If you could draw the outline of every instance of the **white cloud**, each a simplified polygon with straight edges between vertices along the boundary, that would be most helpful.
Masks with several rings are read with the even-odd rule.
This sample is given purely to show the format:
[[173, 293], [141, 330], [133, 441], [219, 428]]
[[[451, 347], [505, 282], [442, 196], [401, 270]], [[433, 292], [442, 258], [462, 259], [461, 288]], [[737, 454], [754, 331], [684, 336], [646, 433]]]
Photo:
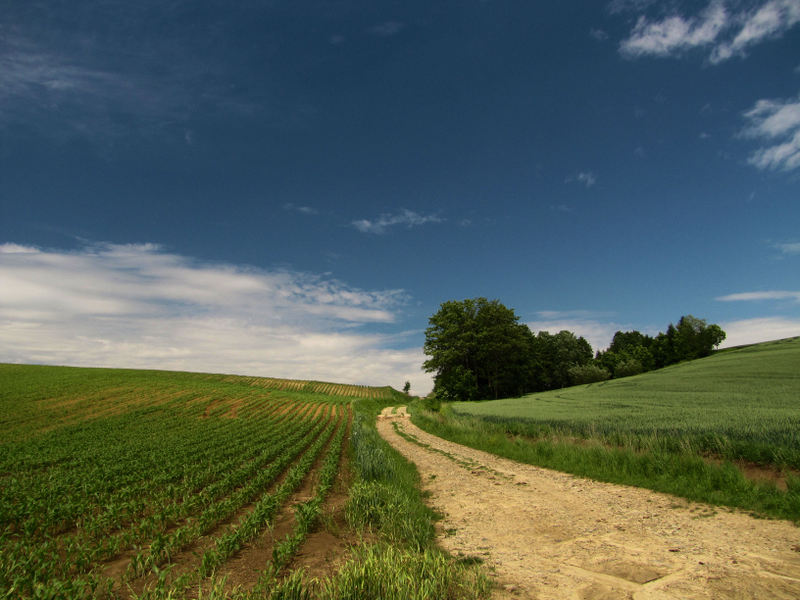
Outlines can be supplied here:
[[[24, 35], [24, 27], [10, 27], [0, 31], [0, 128], [25, 126], [48, 138], [63, 139], [78, 137], [102, 141], [135, 135], [153, 136], [168, 133], [169, 138], [190, 145], [195, 142], [195, 133], [186, 126], [194, 112], [202, 110], [229, 116], [250, 114], [260, 105], [250, 100], [236, 96], [231, 86], [222, 82], [227, 75], [217, 66], [205, 61], [200, 69], [197, 64], [178, 60], [143, 66], [137, 61], [126, 65], [124, 71], [109, 67], [103, 52], [85, 53], [78, 50], [81, 42], [68, 36], [54, 43], [31, 34]], [[173, 44], [174, 40], [161, 40], [155, 43]], [[152, 48], [142, 56], [156, 55]]]
[[762, 99], [757, 101], [754, 106], [742, 115], [749, 121], [749, 125], [741, 133], [746, 137], [768, 140], [773, 144], [756, 150], [749, 158], [747, 162], [761, 169], [781, 170], [788, 171], [800, 167], [800, 97], [788, 99]]
[[800, 167], [800, 129], [790, 139], [780, 144], [758, 150], [749, 158], [748, 162], [753, 165], [761, 169], [778, 169], [786, 171]]
[[[748, 48], [763, 41], [779, 37], [800, 21], [800, 0], [768, 0], [751, 9], [738, 10], [735, 3], [731, 11], [726, 6], [732, 3], [721, 0], [712, 0], [702, 12], [694, 17], [675, 14], [656, 20], [651, 20], [643, 15], [639, 17], [628, 38], [622, 41], [619, 50], [625, 57], [634, 58], [650, 55], [662, 57], [679, 56], [692, 49], [699, 48], [710, 48], [709, 60], [713, 65], [737, 55], [742, 56]], [[648, 7], [642, 6], [640, 11]]]
[[165, 251], [154, 245], [95, 245], [71, 253], [6, 244], [0, 246], [0, 359], [6, 362], [165, 369], [217, 372], [400, 386], [408, 379], [417, 393], [425, 393], [431, 389], [431, 378], [420, 370], [424, 357], [420, 348], [394, 348], [403, 344], [403, 337], [364, 332], [369, 324], [397, 322], [397, 308], [407, 300], [401, 290], [366, 291], [352, 288], [336, 280], [286, 271], [266, 271], [229, 265], [202, 263]]
[[308, 206], [300, 205], [296, 205], [292, 203], [284, 203], [284, 209], [291, 212], [297, 212], [308, 215], [315, 215], [320, 214], [318, 210]]
[[609, 36], [604, 30], [597, 28], [591, 28], [589, 33], [592, 38], [596, 40], [601, 42], [607, 40]]
[[596, 182], [596, 175], [592, 172], [580, 172], [577, 176], [577, 180], [585, 184], [587, 188], [593, 186]]
[[784, 254], [789, 255], [800, 254], [800, 242], [792, 242], [788, 243], [784, 243], [778, 244], [775, 246]]
[[782, 100], [769, 100], [763, 99], [756, 102], [755, 106], [744, 114], [752, 123], [747, 132], [753, 136], [774, 137], [792, 133], [800, 126], [800, 96], [798, 99]]
[[12, 96], [21, 96], [30, 97], [35, 91], [67, 92], [77, 90], [88, 90], [97, 93], [106, 88], [120, 86], [123, 80], [114, 74], [84, 65], [72, 63], [62, 58], [40, 50], [33, 44], [21, 38], [5, 36], [2, 40], [5, 49], [0, 58], [0, 99]]
[[800, 21], [800, 0], [770, 0], [752, 12], [740, 16], [739, 20], [740, 28], [733, 39], [722, 43], [714, 49], [711, 58], [711, 62], [720, 62], [737, 54], [742, 54], [746, 48], [767, 39], [780, 36]]
[[715, 298], [716, 300], [728, 302], [737, 301], [753, 301], [776, 300], [792, 300], [800, 302], [800, 291], [789, 291], [773, 290], [771, 291], [748, 292], [731, 294]]
[[382, 234], [386, 232], [387, 228], [394, 226], [403, 225], [409, 228], [430, 223], [438, 223], [443, 222], [443, 219], [435, 215], [422, 215], [413, 211], [405, 209], [396, 214], [383, 214], [379, 218], [374, 220], [364, 219], [357, 220], [352, 222], [352, 226], [363, 233]]
[[583, 184], [588, 188], [594, 186], [597, 180], [596, 175], [591, 171], [582, 171], [570, 176], [565, 179], [565, 183], [570, 183], [576, 181]]
[[653, 22], [648, 20], [645, 16], [640, 16], [629, 37], [620, 44], [620, 52], [625, 56], [633, 58], [646, 55], [668, 56], [683, 52], [687, 49], [712, 43], [727, 24], [729, 16], [722, 2], [716, 1], [711, 3], [699, 17], [687, 18], [677, 15]]
[[720, 348], [756, 343], [791, 337], [800, 336], [800, 319], [796, 319], [777, 317], [769, 317], [765, 318], [752, 318], [726, 322], [719, 324], [726, 333], [726, 339], [720, 344]]

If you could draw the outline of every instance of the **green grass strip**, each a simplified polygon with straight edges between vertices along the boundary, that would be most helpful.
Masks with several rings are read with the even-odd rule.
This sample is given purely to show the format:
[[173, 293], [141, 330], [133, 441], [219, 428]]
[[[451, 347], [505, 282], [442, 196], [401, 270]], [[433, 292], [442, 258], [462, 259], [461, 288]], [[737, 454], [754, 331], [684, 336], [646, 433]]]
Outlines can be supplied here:
[[517, 461], [611, 483], [630, 485], [667, 493], [694, 501], [743, 509], [758, 515], [800, 522], [800, 479], [788, 476], [786, 491], [780, 490], [774, 483], [750, 481], [733, 463], [712, 464], [693, 453], [635, 452], [629, 449], [608, 447], [599, 444], [575, 444], [563, 441], [533, 440], [517, 436], [509, 436], [501, 426], [476, 418], [455, 415], [445, 407], [440, 414], [412, 409], [412, 422], [427, 432], [457, 443]]

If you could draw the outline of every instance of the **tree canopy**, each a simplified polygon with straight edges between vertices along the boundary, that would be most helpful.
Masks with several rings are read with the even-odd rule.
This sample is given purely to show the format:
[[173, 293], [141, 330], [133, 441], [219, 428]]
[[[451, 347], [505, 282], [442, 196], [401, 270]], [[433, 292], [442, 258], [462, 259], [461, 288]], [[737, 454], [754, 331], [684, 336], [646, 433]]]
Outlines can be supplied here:
[[519, 323], [519, 317], [497, 300], [482, 298], [449, 301], [442, 304], [439, 311], [429, 319], [424, 350], [429, 357], [422, 367], [428, 372], [434, 372], [434, 391], [439, 398], [447, 400], [476, 400], [521, 395], [527, 392], [563, 387], [571, 384], [570, 367], [584, 365], [592, 361], [592, 348], [586, 340], [568, 331], [562, 331], [554, 335], [547, 332], [540, 332], [536, 337], [527, 326]]
[[726, 337], [725, 332], [716, 324], [708, 325], [705, 320], [686, 314], [678, 322], [677, 326], [670, 323], [665, 333], [660, 333], [654, 338], [636, 331], [624, 332], [619, 331], [615, 333], [612, 343], [606, 351], [597, 353], [596, 361], [616, 377], [621, 377], [635, 374], [686, 360], [691, 360], [708, 356]]
[[435, 392], [440, 398], [468, 400], [503, 397], [523, 393], [528, 377], [526, 361], [532, 335], [527, 326], [519, 324], [514, 311], [503, 306], [499, 301], [476, 298], [459, 301], [449, 301], [442, 304], [439, 311], [429, 319], [424, 350], [429, 357], [422, 367], [428, 372], [435, 372]]
[[655, 338], [637, 331], [616, 332], [609, 348], [593, 357], [591, 345], [585, 339], [565, 330], [553, 334], [540, 330], [535, 336], [513, 311], [497, 301], [480, 298], [444, 302], [429, 320], [423, 352], [429, 357], [423, 364], [425, 371], [434, 373], [434, 392], [437, 398], [444, 400], [479, 400], [512, 396], [632, 375], [678, 362], [708, 356], [725, 338], [725, 332], [720, 327], [690, 315], [682, 316], [677, 326], [670, 324], [666, 333], [659, 333]]

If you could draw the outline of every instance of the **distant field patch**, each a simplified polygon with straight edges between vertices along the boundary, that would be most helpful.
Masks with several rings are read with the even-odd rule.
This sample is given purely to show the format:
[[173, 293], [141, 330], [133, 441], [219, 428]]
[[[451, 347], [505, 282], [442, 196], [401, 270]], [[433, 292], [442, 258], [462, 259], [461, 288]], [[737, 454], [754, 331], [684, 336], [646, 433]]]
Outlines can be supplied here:
[[316, 393], [333, 396], [340, 396], [354, 398], [368, 398], [378, 400], [392, 400], [397, 392], [388, 386], [382, 387], [363, 386], [361, 385], [339, 384], [302, 380], [293, 380], [262, 377], [250, 377], [228, 376], [224, 380], [232, 382], [244, 381], [253, 386], [262, 388], [278, 390], [301, 391], [312, 393]]

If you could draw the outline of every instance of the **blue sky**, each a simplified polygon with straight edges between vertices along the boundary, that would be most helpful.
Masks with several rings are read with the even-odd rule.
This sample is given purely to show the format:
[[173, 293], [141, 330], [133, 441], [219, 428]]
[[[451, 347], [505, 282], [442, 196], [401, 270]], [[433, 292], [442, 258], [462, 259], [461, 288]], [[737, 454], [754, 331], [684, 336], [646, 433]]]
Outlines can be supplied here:
[[184, 369], [401, 386], [406, 379], [422, 394], [432, 385], [420, 368], [426, 320], [446, 300], [483, 296], [500, 299], [535, 330], [569, 328], [603, 349], [618, 328], [656, 332], [688, 313], [723, 325], [730, 345], [800, 334], [800, 0], [665, 2], [637, 0], [544, 3], [504, 1], [412, 2], [222, 2], [89, 0], [71, 3], [43, 1], [7, 3], [0, 18], [0, 361]]

